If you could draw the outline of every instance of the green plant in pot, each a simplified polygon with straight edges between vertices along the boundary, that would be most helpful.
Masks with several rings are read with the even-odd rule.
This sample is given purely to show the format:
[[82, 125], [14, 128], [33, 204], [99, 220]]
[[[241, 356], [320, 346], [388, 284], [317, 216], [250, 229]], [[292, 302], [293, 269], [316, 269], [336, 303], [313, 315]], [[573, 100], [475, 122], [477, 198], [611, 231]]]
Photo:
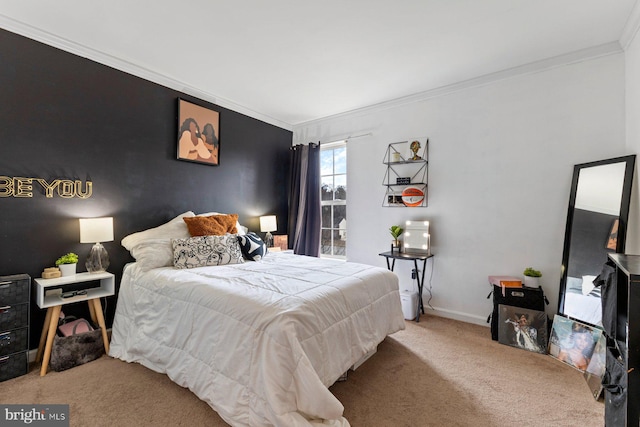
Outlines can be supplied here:
[[394, 240], [393, 246], [392, 247], [392, 251], [393, 251], [395, 247], [399, 252], [400, 250], [400, 245], [399, 238], [402, 234], [404, 230], [403, 229], [403, 228], [397, 225], [394, 225], [390, 227], [389, 231], [392, 236]]
[[78, 255], [74, 253], [67, 253], [56, 260], [55, 265], [60, 269], [62, 276], [68, 276], [76, 274], [76, 270], [78, 259]]
[[536, 270], [531, 267], [527, 267], [523, 272], [524, 276], [524, 285], [530, 287], [538, 287], [539, 285], [540, 277], [542, 277], [542, 273], [538, 270]]

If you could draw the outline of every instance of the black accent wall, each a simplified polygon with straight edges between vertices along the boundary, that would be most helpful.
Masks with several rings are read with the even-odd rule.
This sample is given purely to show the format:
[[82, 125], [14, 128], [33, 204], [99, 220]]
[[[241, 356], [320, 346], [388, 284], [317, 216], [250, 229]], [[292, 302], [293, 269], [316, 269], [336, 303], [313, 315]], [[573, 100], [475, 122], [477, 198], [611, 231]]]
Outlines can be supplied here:
[[[119, 242], [130, 233], [157, 226], [185, 211], [238, 213], [240, 222], [254, 231], [259, 231], [258, 215], [277, 214], [279, 235], [286, 233], [288, 199], [289, 152], [293, 132], [269, 124], [4, 30], [0, 30], [0, 176], [80, 180], [93, 182], [93, 196], [87, 199], [61, 197], [55, 192], [53, 198], [46, 198], [42, 186], [33, 184], [33, 197], [0, 197], [0, 275], [24, 273], [36, 278], [60, 256], [71, 251], [78, 253], [81, 259], [78, 270], [84, 271], [83, 261], [91, 248], [91, 244], [79, 244], [79, 217], [114, 216], [115, 241], [103, 243], [111, 256], [109, 271], [115, 274], [118, 287], [124, 264], [133, 260]], [[176, 160], [178, 97], [220, 112], [220, 166], [212, 166]], [[31, 348], [36, 348], [45, 314], [32, 302]], [[108, 298], [107, 323], [112, 321], [116, 298]]]

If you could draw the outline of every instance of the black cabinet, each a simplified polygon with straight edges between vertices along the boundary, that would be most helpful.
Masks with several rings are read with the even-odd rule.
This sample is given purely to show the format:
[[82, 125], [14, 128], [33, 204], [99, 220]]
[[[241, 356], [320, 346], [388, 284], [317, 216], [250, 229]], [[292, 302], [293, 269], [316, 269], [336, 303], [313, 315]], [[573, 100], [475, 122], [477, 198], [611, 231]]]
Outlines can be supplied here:
[[603, 324], [607, 338], [607, 349], [606, 372], [603, 381], [605, 393], [605, 423], [607, 427], [624, 426], [638, 426], [640, 422], [640, 255], [609, 254], [610, 261], [608, 265], [613, 269], [603, 290]]
[[29, 308], [31, 280], [29, 276], [25, 274], [8, 276], [0, 276], [0, 382], [28, 373], [28, 366], [30, 312]]

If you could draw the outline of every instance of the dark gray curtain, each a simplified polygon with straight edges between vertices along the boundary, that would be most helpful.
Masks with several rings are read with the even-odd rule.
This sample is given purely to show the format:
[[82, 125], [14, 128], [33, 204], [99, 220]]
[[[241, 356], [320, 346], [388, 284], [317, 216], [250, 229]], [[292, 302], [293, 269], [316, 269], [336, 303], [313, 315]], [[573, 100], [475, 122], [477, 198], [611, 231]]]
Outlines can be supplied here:
[[320, 187], [320, 149], [319, 145], [311, 143], [307, 145], [297, 145], [291, 148], [291, 180], [289, 214], [289, 240], [295, 254], [306, 255], [318, 257], [320, 252], [321, 222]]

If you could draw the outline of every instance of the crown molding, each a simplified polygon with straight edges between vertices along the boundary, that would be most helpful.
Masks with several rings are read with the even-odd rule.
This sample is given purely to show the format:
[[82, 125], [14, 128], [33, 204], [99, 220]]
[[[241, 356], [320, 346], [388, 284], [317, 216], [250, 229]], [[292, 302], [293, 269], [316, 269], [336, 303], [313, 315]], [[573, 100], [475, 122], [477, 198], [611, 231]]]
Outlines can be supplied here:
[[294, 125], [255, 111], [234, 102], [196, 88], [180, 81], [70, 40], [55, 35], [0, 14], [0, 28], [29, 38], [127, 73], [215, 104], [264, 122], [290, 131], [341, 118], [367, 114], [433, 98], [523, 75], [536, 73], [567, 65], [623, 52], [623, 47], [627, 47], [633, 40], [640, 27], [640, 4], [637, 2], [626, 24], [620, 42], [613, 42], [530, 63], [460, 82], [353, 110], [300, 123]]
[[443, 96], [471, 88], [478, 87], [521, 76], [545, 71], [606, 56], [623, 53], [620, 43], [616, 41], [601, 45], [572, 52], [492, 73], [471, 79], [391, 100], [365, 107], [297, 124], [293, 126], [294, 131], [313, 125], [317, 125], [338, 119], [350, 117], [355, 117], [430, 99]]
[[620, 39], [620, 43], [623, 49], [627, 50], [630, 45], [634, 40], [640, 29], [640, 2], [636, 1], [632, 10], [623, 29]]
[[214, 95], [196, 88], [180, 81], [132, 63], [81, 44], [77, 43], [15, 20], [4, 15], [0, 14], [0, 28], [82, 57], [124, 72], [201, 99], [286, 130], [292, 131], [292, 125], [264, 114], [255, 111], [229, 100]]

